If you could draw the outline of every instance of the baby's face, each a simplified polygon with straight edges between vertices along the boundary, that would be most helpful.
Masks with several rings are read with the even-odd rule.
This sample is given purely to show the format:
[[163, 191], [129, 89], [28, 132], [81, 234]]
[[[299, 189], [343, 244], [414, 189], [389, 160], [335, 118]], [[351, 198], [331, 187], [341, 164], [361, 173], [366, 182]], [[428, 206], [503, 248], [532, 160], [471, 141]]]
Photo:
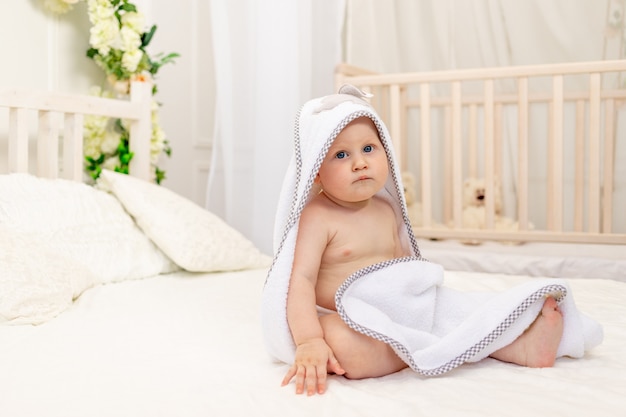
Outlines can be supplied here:
[[370, 118], [362, 117], [353, 121], [344, 128], [334, 141], [320, 168], [317, 179], [325, 193], [335, 200], [352, 203], [367, 200], [383, 188], [387, 180], [389, 168], [386, 153], [379, 138], [377, 129]]

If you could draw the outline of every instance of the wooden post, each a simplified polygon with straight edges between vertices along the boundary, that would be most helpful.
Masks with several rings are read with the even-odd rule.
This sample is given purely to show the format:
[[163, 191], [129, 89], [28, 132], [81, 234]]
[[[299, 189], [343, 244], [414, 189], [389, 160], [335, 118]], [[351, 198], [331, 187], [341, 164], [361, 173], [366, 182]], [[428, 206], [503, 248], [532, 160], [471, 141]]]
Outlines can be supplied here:
[[137, 177], [147, 180], [152, 178], [150, 155], [150, 147], [152, 128], [151, 121], [152, 91], [152, 85], [148, 82], [131, 82], [131, 102], [140, 104], [139, 118], [130, 122], [130, 133], [129, 146], [133, 156], [130, 162], [129, 173]]

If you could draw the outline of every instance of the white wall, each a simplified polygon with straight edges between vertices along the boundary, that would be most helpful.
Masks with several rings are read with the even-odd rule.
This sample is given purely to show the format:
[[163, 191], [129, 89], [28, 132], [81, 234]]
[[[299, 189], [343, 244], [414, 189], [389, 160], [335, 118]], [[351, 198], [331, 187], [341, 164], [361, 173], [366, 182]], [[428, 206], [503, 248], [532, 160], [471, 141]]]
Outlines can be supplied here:
[[[211, 146], [213, 103], [212, 66], [208, 23], [209, 19], [207, 1], [188, 0], [174, 4], [168, 0], [139, 1], [135, 3], [147, 16], [149, 24], [155, 23], [159, 27], [149, 47], [151, 53], [166, 52], [177, 52], [182, 55], [174, 65], [169, 64], [161, 68], [158, 77], [158, 100], [163, 103], [160, 114], [162, 125], [173, 149], [173, 157], [164, 159], [160, 165], [168, 173], [163, 185], [204, 205]], [[87, 94], [90, 86], [104, 83], [103, 72], [86, 56], [90, 26], [84, 2], [78, 3], [71, 12], [57, 17], [43, 8], [43, 0], [1, 0], [0, 5], [0, 51], [2, 63], [0, 67], [0, 88], [20, 87], [73, 92]], [[0, 113], [0, 167], [6, 164], [6, 119]]]

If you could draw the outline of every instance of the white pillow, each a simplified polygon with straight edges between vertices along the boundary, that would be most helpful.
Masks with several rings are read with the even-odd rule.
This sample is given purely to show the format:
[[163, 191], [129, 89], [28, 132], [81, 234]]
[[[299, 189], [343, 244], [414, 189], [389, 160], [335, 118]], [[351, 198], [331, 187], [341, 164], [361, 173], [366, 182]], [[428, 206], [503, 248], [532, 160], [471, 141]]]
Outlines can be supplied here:
[[[57, 250], [74, 262], [81, 263], [97, 277], [99, 282], [104, 283], [148, 277], [177, 269], [172, 263], [135, 224], [133, 220], [114, 197], [103, 191], [82, 183], [60, 179], [45, 179], [26, 174], [0, 175], [0, 224], [27, 235]], [[34, 258], [37, 253], [31, 252]]]
[[80, 295], [83, 291], [97, 283], [96, 277], [80, 263], [73, 262], [62, 254], [36, 241], [34, 237], [0, 225], [0, 322], [7, 322], [11, 324], [39, 324], [53, 318], [71, 305], [72, 301]]
[[260, 268], [269, 266], [271, 259], [259, 251], [253, 243], [214, 214], [168, 189], [140, 179], [111, 171], [103, 170], [97, 183], [100, 187], [113, 193], [133, 217], [141, 229], [177, 264], [188, 271], [203, 272], [226, 271]]

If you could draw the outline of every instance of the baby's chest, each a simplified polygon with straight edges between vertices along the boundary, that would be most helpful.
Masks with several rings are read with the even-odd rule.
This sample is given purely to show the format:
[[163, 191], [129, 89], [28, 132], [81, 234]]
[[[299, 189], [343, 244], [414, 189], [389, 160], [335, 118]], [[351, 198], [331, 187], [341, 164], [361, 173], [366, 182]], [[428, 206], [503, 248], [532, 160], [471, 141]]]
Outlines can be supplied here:
[[337, 261], [346, 261], [369, 257], [386, 257], [394, 249], [394, 240], [393, 235], [389, 230], [375, 227], [363, 226], [352, 228], [345, 228], [336, 234], [327, 247], [327, 254]]

